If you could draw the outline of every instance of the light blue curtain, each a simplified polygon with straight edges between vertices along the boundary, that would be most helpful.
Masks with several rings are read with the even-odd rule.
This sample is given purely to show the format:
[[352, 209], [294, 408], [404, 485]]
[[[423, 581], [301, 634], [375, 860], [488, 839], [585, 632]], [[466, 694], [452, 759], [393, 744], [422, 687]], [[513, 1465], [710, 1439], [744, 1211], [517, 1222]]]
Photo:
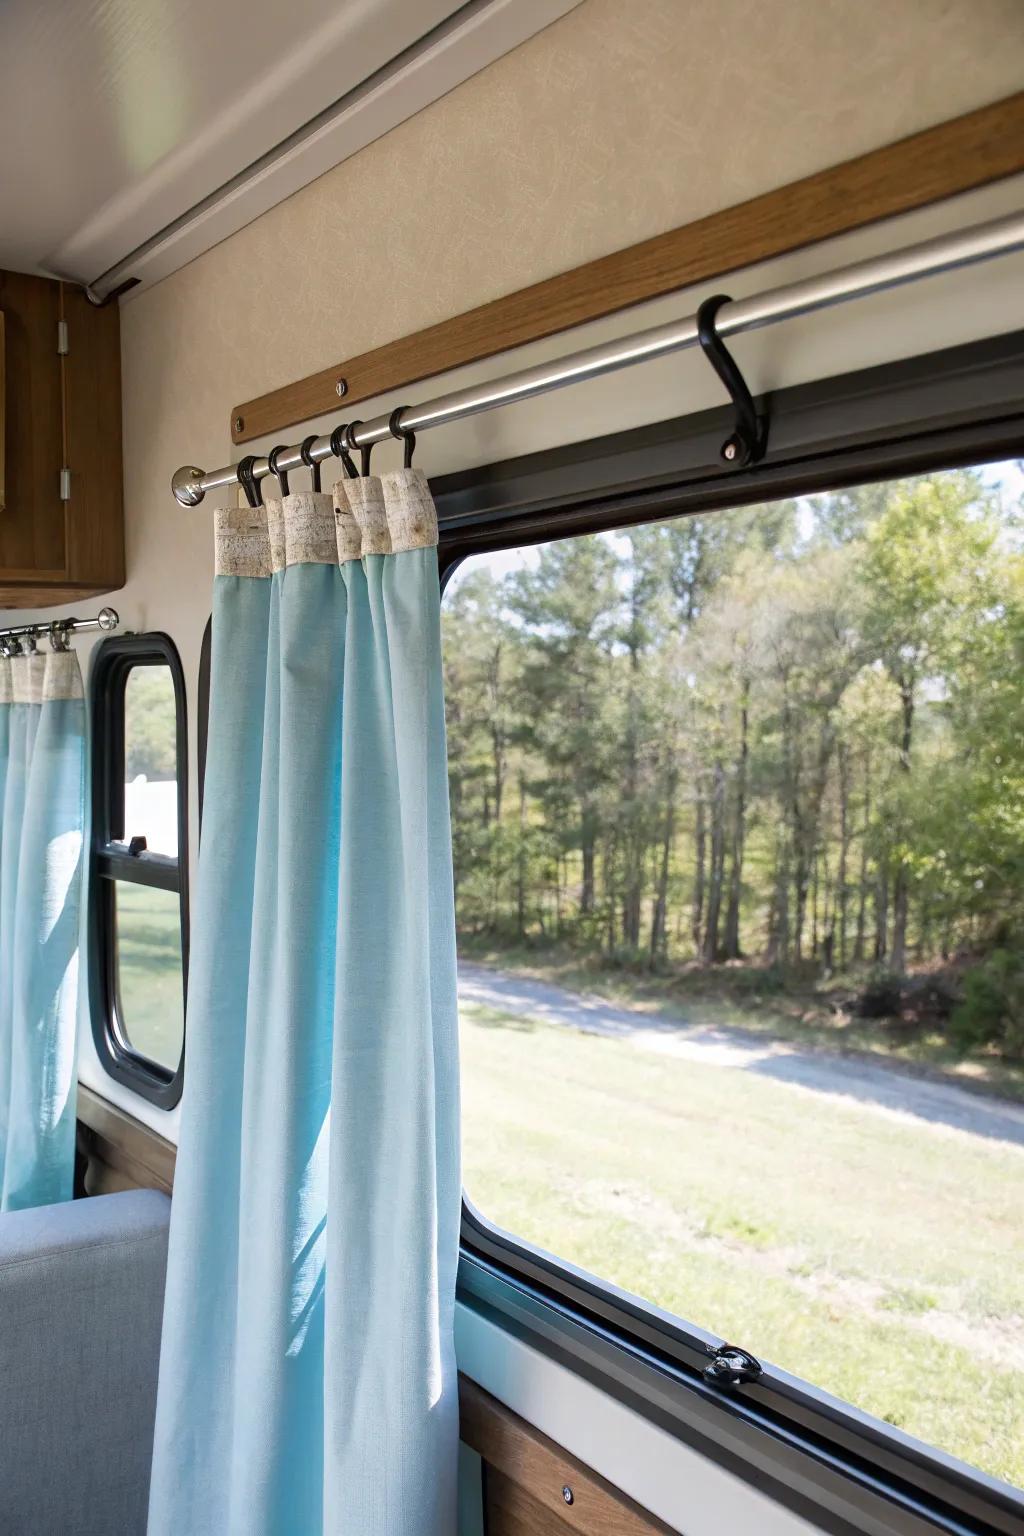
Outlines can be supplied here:
[[85, 720], [81, 674], [74, 652], [0, 657], [0, 1211], [55, 1203], [71, 1198], [74, 1171], [77, 986], [83, 845]]
[[331, 497], [311, 494], [218, 514], [209, 741], [189, 992], [184, 1103], [175, 1183], [149, 1521], [149, 1536], [454, 1536], [458, 1401], [452, 1335], [460, 1198], [454, 915], [441, 671], [435, 513], [425, 478], [415, 469], [341, 484]]

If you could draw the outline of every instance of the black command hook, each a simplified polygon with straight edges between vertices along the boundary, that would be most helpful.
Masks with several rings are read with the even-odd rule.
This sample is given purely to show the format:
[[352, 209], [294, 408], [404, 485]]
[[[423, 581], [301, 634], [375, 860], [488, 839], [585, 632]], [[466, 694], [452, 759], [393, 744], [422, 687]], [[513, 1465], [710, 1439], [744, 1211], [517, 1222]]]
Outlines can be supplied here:
[[720, 308], [731, 301], [730, 296], [719, 294], [706, 299], [697, 310], [696, 321], [700, 346], [731, 397], [736, 411], [735, 428], [720, 449], [721, 457], [733, 467], [742, 467], [757, 462], [764, 456], [767, 446], [768, 428], [767, 419], [758, 416], [753, 399], [740, 370], [718, 333], [714, 320]]
[[311, 434], [305, 438], [300, 446], [300, 455], [303, 462], [311, 471], [311, 486], [314, 493], [321, 493], [321, 469], [320, 462], [312, 458], [311, 453], [312, 444], [316, 441], [316, 434]]
[[358, 445], [355, 439], [355, 433], [357, 428], [363, 425], [363, 421], [357, 419], [349, 423], [345, 430], [345, 443], [350, 452], [358, 447], [360, 452], [360, 468], [361, 476], [365, 478], [370, 476], [370, 462], [373, 443]]
[[271, 473], [278, 479], [282, 497], [289, 495], [289, 487], [288, 472], [278, 468], [280, 454], [288, 451], [286, 444], [280, 444], [271, 449], [268, 455], [268, 464]]
[[389, 429], [392, 435], [404, 443], [403, 466], [407, 469], [411, 468], [416, 444], [416, 435], [411, 429], [403, 428], [400, 424], [400, 418], [403, 412], [407, 407], [400, 406], [393, 411], [389, 418]]
[[334, 429], [330, 436], [331, 453], [341, 459], [346, 473], [350, 478], [358, 478], [359, 473], [347, 445], [348, 424], [343, 423]]
[[254, 455], [247, 455], [239, 463], [236, 470], [238, 481], [242, 486], [250, 507], [255, 508], [263, 504], [262, 490], [259, 478], [254, 475], [253, 468], [256, 460]]

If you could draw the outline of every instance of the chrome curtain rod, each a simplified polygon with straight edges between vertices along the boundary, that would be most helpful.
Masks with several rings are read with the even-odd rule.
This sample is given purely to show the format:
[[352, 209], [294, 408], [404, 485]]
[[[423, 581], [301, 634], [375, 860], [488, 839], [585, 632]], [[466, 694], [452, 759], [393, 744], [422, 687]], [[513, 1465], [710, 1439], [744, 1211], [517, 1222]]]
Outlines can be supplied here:
[[[1024, 249], [1024, 213], [1016, 213], [773, 289], [760, 295], [724, 303], [715, 317], [716, 330], [723, 339], [908, 283]], [[698, 345], [697, 317], [693, 315], [610, 342], [580, 350], [553, 362], [542, 363], [481, 385], [474, 385], [401, 410], [393, 423], [399, 431], [420, 432]], [[197, 506], [209, 492], [238, 482], [237, 464], [211, 472], [185, 465], [172, 478], [174, 496], [182, 506]], [[395, 436], [391, 415], [380, 415], [356, 426], [347, 447], [367, 447]], [[279, 452], [276, 469], [290, 474], [306, 464], [298, 445]], [[332, 456], [331, 438], [323, 435], [309, 445], [309, 461], [320, 462]], [[251, 469], [259, 479], [272, 471], [266, 458], [257, 458]]]
[[54, 650], [66, 650], [73, 634], [98, 630], [109, 632], [117, 628], [120, 621], [118, 613], [112, 607], [104, 607], [95, 618], [80, 618], [69, 616], [65, 618], [0, 628], [0, 654], [11, 656], [18, 653], [16, 642], [28, 641], [28, 649], [32, 650], [36, 641], [45, 636], [49, 638]]

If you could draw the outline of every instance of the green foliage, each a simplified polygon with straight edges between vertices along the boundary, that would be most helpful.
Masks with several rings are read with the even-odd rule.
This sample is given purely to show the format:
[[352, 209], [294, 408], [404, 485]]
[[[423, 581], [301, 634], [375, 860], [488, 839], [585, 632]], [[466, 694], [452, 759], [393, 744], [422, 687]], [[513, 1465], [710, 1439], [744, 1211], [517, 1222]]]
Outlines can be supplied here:
[[125, 774], [129, 782], [141, 774], [150, 780], [175, 779], [177, 768], [175, 696], [170, 670], [166, 665], [134, 666], [128, 675], [125, 693]]
[[964, 981], [964, 999], [952, 1014], [951, 1029], [954, 1038], [965, 1050], [994, 1044], [1004, 1055], [1024, 1059], [1024, 953], [999, 947], [967, 972]]
[[1024, 578], [1019, 516], [974, 471], [953, 471], [796, 502], [757, 506], [543, 546], [524, 568], [497, 579], [469, 563], [445, 603], [445, 658], [458, 914], [463, 931], [570, 945], [628, 967], [746, 965], [756, 973], [902, 977], [911, 967], [989, 950], [1024, 932]]

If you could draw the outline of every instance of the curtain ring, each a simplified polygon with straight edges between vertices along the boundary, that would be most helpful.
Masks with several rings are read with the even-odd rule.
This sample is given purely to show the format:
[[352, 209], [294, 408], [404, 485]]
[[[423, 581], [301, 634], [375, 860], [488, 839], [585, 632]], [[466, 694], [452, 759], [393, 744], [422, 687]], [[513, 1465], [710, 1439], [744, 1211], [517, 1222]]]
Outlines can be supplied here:
[[270, 450], [268, 457], [268, 463], [270, 471], [278, 480], [282, 497], [287, 496], [289, 492], [288, 472], [278, 469], [278, 463], [279, 455], [288, 449], [286, 444], [279, 444]]
[[303, 440], [300, 446], [300, 455], [303, 462], [311, 471], [311, 488], [314, 493], [321, 493], [321, 469], [320, 462], [312, 458], [311, 453], [312, 444], [316, 441], [316, 434], [311, 434]]
[[346, 473], [350, 478], [357, 478], [359, 473], [351, 456], [347, 443], [348, 425], [343, 423], [334, 429], [330, 436], [331, 453], [341, 459]]
[[262, 490], [259, 479], [253, 472], [256, 459], [255, 455], [247, 455], [239, 463], [236, 471], [238, 480], [244, 491], [250, 508], [256, 508], [263, 505]]
[[407, 407], [399, 406], [389, 416], [389, 429], [392, 435], [404, 443], [403, 468], [408, 469], [412, 467], [412, 460], [416, 445], [416, 436], [412, 430], [402, 428], [399, 421], [400, 416]]
[[347, 425], [345, 432], [346, 444], [350, 451], [359, 447], [361, 458], [361, 474], [364, 478], [370, 476], [370, 457], [372, 452], [373, 444], [357, 445], [354, 439], [355, 429], [363, 425], [362, 420], [354, 420]]

